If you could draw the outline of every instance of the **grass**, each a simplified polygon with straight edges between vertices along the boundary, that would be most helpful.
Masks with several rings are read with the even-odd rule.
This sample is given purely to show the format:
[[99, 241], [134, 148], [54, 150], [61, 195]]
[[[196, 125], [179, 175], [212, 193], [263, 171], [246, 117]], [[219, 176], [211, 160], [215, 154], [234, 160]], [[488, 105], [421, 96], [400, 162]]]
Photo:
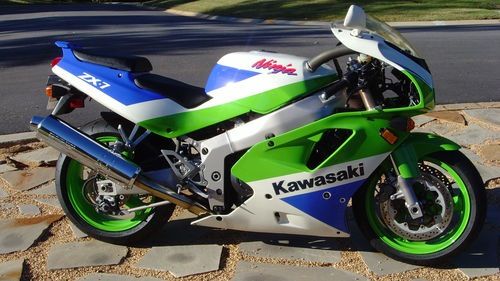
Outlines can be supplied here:
[[[146, 5], [215, 15], [265, 19], [314, 20], [327, 21], [343, 19], [348, 8], [353, 1], [323, 0], [204, 0], [152, 0], [145, 2]], [[358, 0], [354, 2], [362, 6], [366, 12], [385, 21], [422, 21], [445, 20], [463, 20], [500, 19], [500, 0], [415, 0], [411, 1], [395, 0], [376, 1], [372, 0]]]

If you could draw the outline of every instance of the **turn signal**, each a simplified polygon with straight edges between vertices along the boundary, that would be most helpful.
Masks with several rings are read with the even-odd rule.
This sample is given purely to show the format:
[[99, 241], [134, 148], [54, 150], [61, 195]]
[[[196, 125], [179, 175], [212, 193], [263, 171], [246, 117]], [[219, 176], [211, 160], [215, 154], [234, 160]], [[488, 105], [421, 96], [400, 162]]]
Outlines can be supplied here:
[[407, 117], [403, 117], [399, 116], [392, 119], [391, 119], [390, 123], [390, 127], [398, 131], [404, 131], [408, 132], [414, 129], [415, 127], [415, 123], [412, 119]]
[[398, 139], [398, 137], [388, 129], [381, 129], [380, 134], [380, 136], [386, 140], [387, 142], [391, 144], [391, 145], [396, 143]]
[[415, 128], [415, 124], [414, 120], [413, 120], [410, 118], [408, 118], [407, 121], [406, 131], [410, 132], [412, 130]]
[[48, 85], [45, 89], [45, 93], [48, 97], [53, 98], [53, 89], [52, 85]]

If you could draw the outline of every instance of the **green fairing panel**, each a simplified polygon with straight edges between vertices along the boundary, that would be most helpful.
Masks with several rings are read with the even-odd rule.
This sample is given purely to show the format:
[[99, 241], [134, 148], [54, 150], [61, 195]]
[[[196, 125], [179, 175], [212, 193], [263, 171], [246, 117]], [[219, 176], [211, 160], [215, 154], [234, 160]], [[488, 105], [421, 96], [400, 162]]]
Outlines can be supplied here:
[[[232, 172], [236, 177], [245, 182], [249, 182], [301, 172], [310, 172], [336, 164], [390, 152], [398, 145], [403, 142], [408, 133], [404, 132], [398, 132], [399, 141], [395, 145], [391, 145], [379, 135], [380, 129], [389, 127], [389, 121], [394, 115], [378, 111], [368, 112], [349, 112], [336, 114], [254, 145], [233, 167]], [[350, 129], [353, 133], [346, 142], [314, 170], [310, 170], [306, 165], [319, 135], [332, 128]], [[268, 144], [272, 140], [272, 147]]]
[[[410, 133], [392, 130], [399, 138], [397, 144], [391, 145], [380, 136], [380, 129], [390, 127], [390, 120], [397, 116], [405, 116], [409, 117], [421, 114], [432, 110], [435, 104], [434, 97], [434, 89], [430, 87], [417, 76], [407, 71], [402, 72], [412, 81], [420, 96], [420, 101], [418, 105], [401, 108], [355, 112], [348, 112], [335, 114], [255, 145], [233, 166], [232, 173], [241, 180], [248, 182], [302, 172], [313, 172], [306, 165], [315, 144], [323, 132], [329, 129], [335, 128], [352, 130], [353, 134], [347, 141], [321, 164], [315, 170], [341, 163], [390, 152], [405, 142], [414, 146], [416, 154], [421, 155], [440, 150], [458, 149], [460, 147], [448, 140], [431, 134], [411, 134], [411, 138], [406, 140]], [[273, 141], [273, 146], [269, 146], [269, 141]]]
[[250, 111], [262, 114], [267, 114], [281, 107], [291, 101], [307, 93], [313, 92], [337, 79], [337, 75], [329, 75], [313, 79], [307, 80], [277, 88], [257, 95], [251, 96], [234, 102], [235, 103], [249, 109]]
[[317, 90], [338, 78], [336, 75], [330, 75], [299, 82], [291, 84], [225, 104], [204, 109], [194, 110], [148, 120], [139, 123], [139, 125], [153, 132], [162, 136], [171, 138], [180, 136], [197, 130], [229, 119], [250, 112], [254, 112], [262, 114], [267, 114], [287, 104], [291, 101], [299, 97]]
[[147, 120], [139, 123], [139, 125], [159, 135], [170, 138], [177, 137], [188, 133], [229, 119], [250, 112], [247, 108], [240, 106], [233, 102], [226, 104], [198, 110], [188, 111], [163, 117]]

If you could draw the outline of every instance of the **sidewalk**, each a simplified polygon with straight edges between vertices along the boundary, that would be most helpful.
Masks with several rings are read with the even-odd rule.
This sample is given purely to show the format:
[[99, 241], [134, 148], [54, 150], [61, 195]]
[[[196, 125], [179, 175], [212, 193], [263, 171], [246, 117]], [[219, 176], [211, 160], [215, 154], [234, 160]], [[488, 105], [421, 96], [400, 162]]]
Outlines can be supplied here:
[[480, 236], [467, 252], [452, 261], [449, 269], [423, 268], [398, 262], [371, 250], [355, 225], [351, 223], [353, 234], [352, 239], [293, 238], [281, 235], [259, 235], [209, 229], [188, 225], [192, 218], [188, 213], [178, 210], [162, 232], [152, 237], [145, 247], [123, 247], [99, 242], [87, 237], [75, 228], [63, 214], [55, 194], [54, 173], [58, 153], [33, 139], [29, 133], [24, 140], [11, 141], [14, 136], [9, 136], [10, 142], [2, 146], [2, 135], [0, 141], [0, 279], [9, 276], [14, 280], [39, 280], [57, 279], [88, 280], [173, 280], [188, 275], [190, 280], [277, 280], [286, 272], [286, 278], [293, 276], [298, 280], [439, 280], [462, 280], [482, 276], [482, 280], [500, 280], [499, 266], [500, 212], [500, 102], [438, 106], [434, 112], [414, 118], [417, 131], [432, 132], [450, 139], [461, 145], [462, 150], [478, 169], [486, 185], [489, 204], [486, 223]]

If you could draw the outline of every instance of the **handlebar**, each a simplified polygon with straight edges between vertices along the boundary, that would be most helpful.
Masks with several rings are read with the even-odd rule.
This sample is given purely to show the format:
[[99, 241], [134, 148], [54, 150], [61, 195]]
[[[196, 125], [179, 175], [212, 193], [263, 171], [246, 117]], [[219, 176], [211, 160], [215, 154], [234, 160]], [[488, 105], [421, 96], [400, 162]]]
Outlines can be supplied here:
[[357, 81], [358, 77], [358, 75], [354, 72], [350, 72], [345, 74], [339, 81], [332, 85], [328, 87], [325, 91], [324, 98], [327, 99], [339, 91], [343, 89], [351, 86]]
[[356, 52], [342, 45], [330, 50], [326, 51], [318, 55], [306, 62], [306, 67], [309, 72], [313, 72], [317, 70], [321, 65], [329, 61], [330, 60], [343, 56], [356, 53]]

